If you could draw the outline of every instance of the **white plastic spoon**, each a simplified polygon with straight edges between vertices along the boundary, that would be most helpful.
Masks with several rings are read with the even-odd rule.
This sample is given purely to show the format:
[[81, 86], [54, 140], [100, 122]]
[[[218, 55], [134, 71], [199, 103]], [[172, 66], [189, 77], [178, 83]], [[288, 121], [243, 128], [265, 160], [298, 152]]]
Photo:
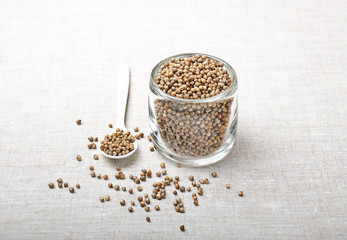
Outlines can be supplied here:
[[[130, 70], [128, 66], [129, 65], [121, 65], [119, 71], [119, 73], [117, 81], [117, 92], [116, 90], [117, 98], [117, 114], [116, 123], [113, 129], [117, 129], [118, 128], [124, 131], [128, 131], [126, 127], [124, 122], [125, 118], [127, 103], [129, 87]], [[122, 159], [130, 156], [137, 150], [138, 146], [136, 139], [133, 143], [134, 147], [134, 149], [128, 153], [124, 155], [116, 156], [106, 154], [105, 152], [100, 149], [100, 145], [98, 148], [102, 155], [103, 155], [108, 158], [115, 159]], [[115, 132], [115, 130], [114, 130], [109, 133], [111, 134]]]

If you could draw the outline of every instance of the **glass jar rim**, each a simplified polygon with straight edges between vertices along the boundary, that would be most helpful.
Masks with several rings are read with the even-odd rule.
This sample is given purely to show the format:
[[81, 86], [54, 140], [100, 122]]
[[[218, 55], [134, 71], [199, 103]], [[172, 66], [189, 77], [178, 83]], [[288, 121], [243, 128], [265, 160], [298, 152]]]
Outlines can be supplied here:
[[[221, 59], [211, 55], [199, 53], [181, 53], [183, 54], [178, 54], [164, 59], [159, 62], [153, 69], [151, 73], [150, 84], [150, 90], [154, 91], [155, 94], [160, 96], [166, 99], [177, 102], [198, 103], [209, 102], [213, 102], [224, 99], [229, 96], [233, 95], [236, 92], [238, 84], [237, 81], [237, 76], [235, 71], [228, 63]], [[219, 94], [208, 98], [194, 99], [187, 99], [175, 97], [168, 94], [164, 92], [159, 88], [155, 82], [155, 78], [161, 65], [173, 58], [187, 58], [195, 55], [205, 56], [216, 61], [223, 63], [223, 67], [227, 70], [229, 74], [232, 79], [231, 85], [225, 90]]]

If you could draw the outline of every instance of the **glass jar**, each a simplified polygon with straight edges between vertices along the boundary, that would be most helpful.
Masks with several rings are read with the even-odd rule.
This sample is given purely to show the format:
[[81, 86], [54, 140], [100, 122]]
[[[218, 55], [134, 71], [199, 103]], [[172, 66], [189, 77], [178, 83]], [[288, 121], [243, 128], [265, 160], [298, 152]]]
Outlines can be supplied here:
[[[216, 57], [204, 54], [194, 53], [186, 53], [177, 55], [164, 59], [155, 66], [151, 73], [149, 88], [150, 88], [148, 100], [149, 108], [149, 118], [152, 141], [158, 152], [171, 160], [190, 166], [202, 166], [214, 163], [224, 158], [232, 148], [234, 143], [237, 128], [238, 110], [237, 87], [238, 86], [236, 73], [230, 65], [224, 61]], [[187, 58], [194, 55], [203, 55], [218, 62], [224, 63], [223, 68], [227, 70], [232, 80], [231, 85], [225, 90], [219, 94], [208, 98], [200, 99], [185, 99], [172, 96], [162, 91], [156, 84], [155, 79], [160, 69], [161, 65], [173, 58]]]

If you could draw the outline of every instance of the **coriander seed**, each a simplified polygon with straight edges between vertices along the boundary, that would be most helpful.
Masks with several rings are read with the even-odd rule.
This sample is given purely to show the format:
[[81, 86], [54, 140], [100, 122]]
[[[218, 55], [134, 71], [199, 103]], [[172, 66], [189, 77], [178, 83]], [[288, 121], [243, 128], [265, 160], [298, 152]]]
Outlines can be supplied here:
[[126, 191], [126, 187], [122, 187], [122, 189], [121, 187], [122, 191]]
[[149, 134], [147, 137], [149, 142], [152, 142], [151, 136]]
[[94, 170], [94, 168], [92, 165], [90, 166], [89, 167], [90, 170]]
[[192, 181], [194, 181], [194, 177], [193, 176], [189, 176], [189, 180]]
[[49, 188], [53, 189], [54, 187], [54, 183], [51, 182], [48, 184]]
[[105, 199], [106, 201], [110, 201], [110, 196], [108, 195], [106, 195]]
[[98, 142], [98, 137], [94, 137], [94, 142]]
[[212, 177], [217, 177], [217, 173], [215, 171], [211, 173]]
[[94, 138], [93, 140], [93, 137], [88, 137], [88, 140], [91, 142], [93, 142]]
[[108, 180], [108, 175], [104, 174], [106, 175], [103, 175], [103, 179], [106, 180]]
[[80, 184], [76, 184], [76, 188], [79, 189], [80, 189]]
[[80, 155], [77, 155], [76, 158], [78, 161], [81, 161], [82, 159]]
[[161, 163], [160, 166], [161, 168], [165, 168], [165, 163]]
[[101, 178], [101, 174], [99, 173], [95, 175], [98, 177], [96, 178], [100, 179]]
[[156, 211], [159, 211], [160, 209], [159, 205], [156, 205], [155, 208]]
[[141, 207], [145, 207], [145, 205], [146, 205], [144, 201], [141, 201], [140, 204]]
[[142, 191], [143, 190], [142, 186], [138, 186], [137, 189], [138, 191]]
[[95, 177], [95, 172], [90, 172], [91, 177]]
[[180, 228], [181, 231], [185, 231], [185, 229], [184, 225], [181, 225]]
[[63, 183], [63, 180], [60, 178], [58, 178], [57, 181], [59, 183]]
[[81, 125], [81, 120], [79, 118], [77, 121], [76, 119], [76, 124], [79, 125]]
[[150, 210], [150, 208], [151, 207], [147, 206], [144, 208], [146, 212], [149, 212]]
[[151, 150], [153, 153], [154, 149], [154, 146], [150, 146], [149, 150], [150, 148], [150, 152]]
[[74, 188], [72, 187], [69, 188], [70, 193], [74, 193]]
[[161, 177], [161, 172], [156, 172], [157, 177]]
[[58, 183], [58, 187], [61, 188], [63, 188], [63, 184], [62, 183]]
[[243, 197], [243, 191], [239, 191], [238, 194], [240, 197]]
[[133, 207], [131, 206], [129, 206], [128, 209], [129, 212], [133, 212]]
[[135, 206], [135, 202], [133, 201], [130, 202], [132, 206]]
[[120, 202], [120, 203], [123, 207], [125, 204], [125, 200], [123, 198]]
[[120, 188], [119, 185], [114, 185], [114, 189], [117, 191], [119, 191]]
[[100, 202], [104, 202], [104, 198], [102, 197], [99, 198]]
[[68, 186], [68, 182], [64, 182], [64, 187], [67, 188]]
[[195, 200], [194, 203], [195, 207], [196, 206], [200, 205], [197, 203], [199, 202]]
[[180, 165], [182, 164], [178, 163], [176, 164], [177, 168], [180, 168], [182, 166]]
[[151, 221], [150, 217], [146, 217], [146, 221], [149, 222]]
[[131, 189], [128, 190], [129, 194], [133, 194], [133, 190]]
[[177, 191], [175, 189], [173, 192], [174, 195], [177, 195]]
[[108, 186], [109, 188], [113, 188], [113, 184], [110, 182], [109, 181]]
[[98, 160], [99, 158], [97, 154], [94, 154], [93, 158], [95, 159], [93, 160]]
[[138, 132], [139, 130], [138, 126], [137, 128], [136, 126], [134, 129], [134, 132]]
[[229, 189], [230, 189], [230, 184], [226, 184], [226, 188]]
[[113, 128], [113, 126], [110, 122], [108, 126], [110, 127], [108, 128]]

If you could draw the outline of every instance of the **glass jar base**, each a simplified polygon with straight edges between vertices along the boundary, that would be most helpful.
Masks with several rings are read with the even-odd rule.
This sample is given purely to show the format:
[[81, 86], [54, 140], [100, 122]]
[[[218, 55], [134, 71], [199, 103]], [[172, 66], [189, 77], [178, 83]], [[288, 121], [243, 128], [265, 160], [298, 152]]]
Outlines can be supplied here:
[[228, 153], [230, 152], [234, 145], [237, 128], [235, 127], [227, 141], [222, 146], [220, 151], [217, 151], [213, 154], [209, 155], [205, 157], [191, 157], [193, 158], [185, 157], [180, 157], [173, 155], [170, 153], [164, 148], [156, 144], [156, 141], [152, 141], [155, 146], [158, 152], [169, 160], [178, 163], [182, 164], [186, 166], [195, 167], [200, 167], [208, 165], [213, 164], [220, 161], [225, 158]]

